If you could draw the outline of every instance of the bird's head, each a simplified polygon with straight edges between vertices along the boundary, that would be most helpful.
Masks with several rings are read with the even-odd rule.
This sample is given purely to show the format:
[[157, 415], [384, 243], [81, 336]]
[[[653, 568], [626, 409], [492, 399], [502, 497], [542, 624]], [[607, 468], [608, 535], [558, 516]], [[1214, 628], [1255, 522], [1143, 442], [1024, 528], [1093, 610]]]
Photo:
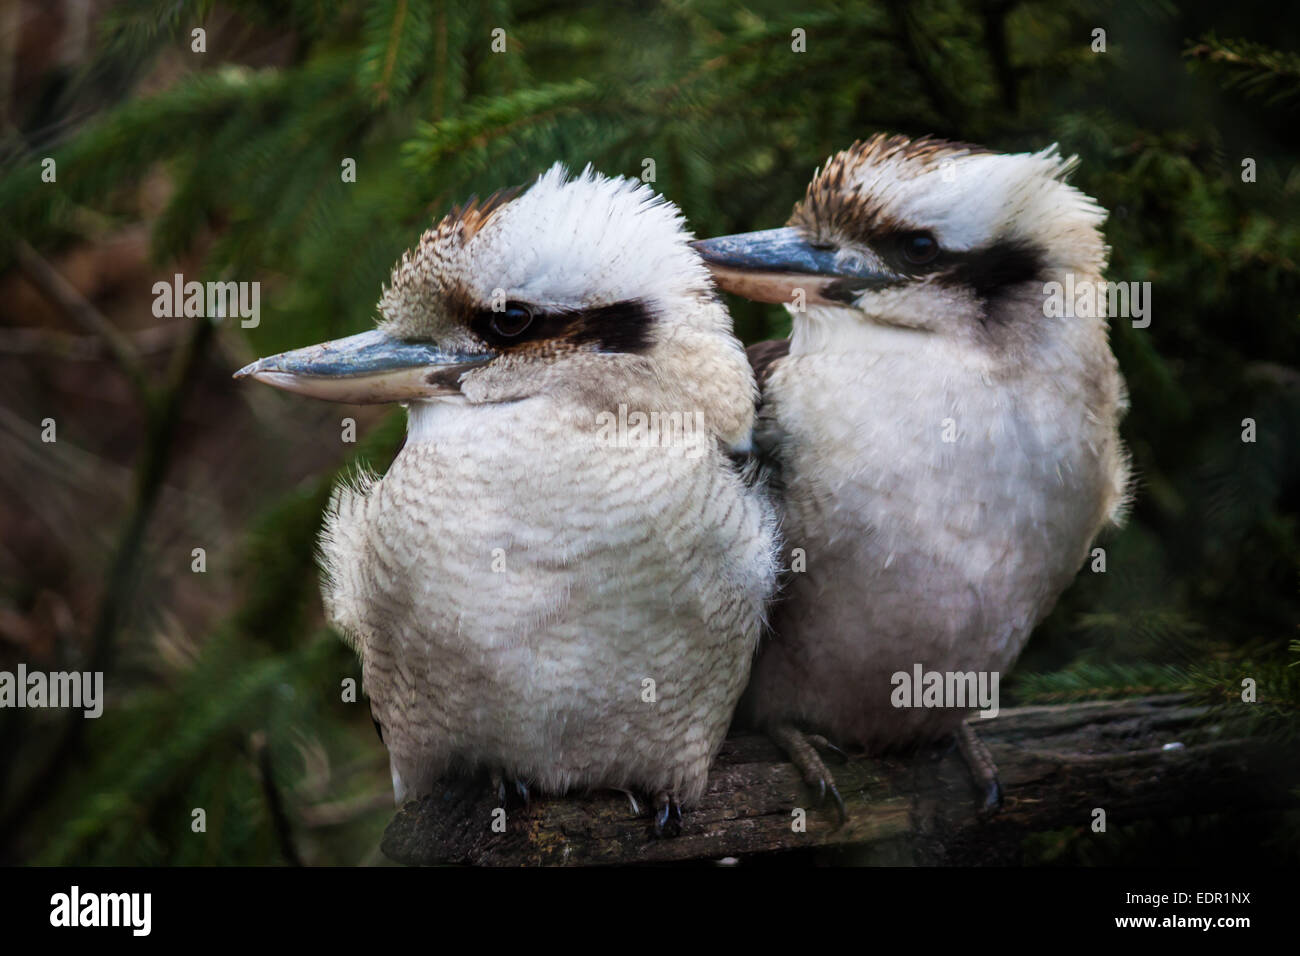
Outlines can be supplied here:
[[[587, 169], [573, 178], [557, 164], [524, 190], [507, 191], [453, 210], [399, 260], [380, 299], [376, 330], [259, 360], [236, 373], [315, 398], [354, 403], [412, 402], [503, 403], [552, 392], [601, 394], [601, 402], [625, 393], [629, 382], [677, 388], [688, 396], [696, 386], [707, 387], [708, 362], [691, 362], [692, 351], [715, 354], [741, 377], [749, 373], [725, 308], [719, 303], [677, 208], [636, 180], [605, 177]], [[749, 387], [736, 390], [748, 404]]]
[[1062, 158], [1053, 147], [1036, 153], [998, 154], [973, 146], [934, 140], [879, 135], [833, 156], [814, 178], [785, 228], [703, 240], [695, 244], [722, 288], [753, 299], [792, 305], [798, 337], [802, 319], [811, 319], [827, 337], [847, 327], [887, 327], [964, 338], [1001, 339], [1023, 331], [1008, 327], [1010, 318], [1041, 313], [1045, 283], [1070, 272], [1095, 280], [1104, 268], [1107, 251], [1100, 229], [1106, 213], [1091, 199], [1064, 181], [1075, 160]]

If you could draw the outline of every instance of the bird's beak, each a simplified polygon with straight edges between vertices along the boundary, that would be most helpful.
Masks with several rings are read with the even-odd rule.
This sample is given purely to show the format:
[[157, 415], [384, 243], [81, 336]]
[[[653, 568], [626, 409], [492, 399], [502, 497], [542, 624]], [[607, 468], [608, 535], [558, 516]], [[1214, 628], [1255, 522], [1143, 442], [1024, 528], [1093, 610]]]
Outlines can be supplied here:
[[897, 282], [898, 276], [874, 269], [867, 264], [848, 261], [833, 249], [819, 249], [810, 244], [796, 228], [786, 227], [694, 241], [692, 245], [701, 256], [721, 289], [760, 302], [791, 304], [797, 289], [803, 289], [808, 303], [841, 304], [853, 301], [866, 288]]
[[261, 359], [235, 372], [234, 378], [251, 377], [279, 388], [320, 399], [353, 404], [376, 404], [406, 401], [457, 393], [462, 374], [493, 359], [494, 355], [447, 352], [430, 343], [400, 341], [379, 330], [375, 330]]

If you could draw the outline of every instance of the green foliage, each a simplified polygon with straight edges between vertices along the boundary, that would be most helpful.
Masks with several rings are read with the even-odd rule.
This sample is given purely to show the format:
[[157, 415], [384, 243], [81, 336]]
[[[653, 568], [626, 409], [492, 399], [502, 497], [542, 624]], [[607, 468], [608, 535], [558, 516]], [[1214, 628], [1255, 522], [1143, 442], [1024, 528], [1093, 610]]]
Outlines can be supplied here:
[[[1111, 336], [1133, 399], [1124, 429], [1138, 480], [1129, 524], [1105, 539], [1107, 572], [1084, 572], [1033, 641], [1012, 685], [1019, 701], [1055, 702], [1167, 690], [1192, 693], [1268, 733], [1293, 738], [1300, 723], [1296, 646], [1300, 467], [1300, 172], [1293, 112], [1300, 89], [1300, 54], [1209, 32], [1220, 5], [922, 2], [833, 3], [802, 12], [779, 0], [556, 5], [543, 0], [446, 2], [322, 0], [221, 4], [130, 0], [105, 18], [96, 55], [67, 97], [112, 74], [122, 95], [88, 120], [63, 100], [0, 139], [0, 269], [16, 236], [50, 251], [85, 234], [88, 209], [112, 222], [131, 216], [131, 191], [154, 170], [175, 186], [151, 230], [157, 262], [200, 253], [206, 274], [265, 281], [262, 324], [248, 338], [260, 355], [364, 329], [394, 259], [454, 202], [529, 180], [556, 161], [636, 176], [654, 159], [657, 189], [680, 203], [699, 235], [779, 225], [827, 155], [878, 130], [937, 134], [1012, 151], [1057, 142], [1083, 159], [1075, 181], [1110, 210], [1111, 278], [1153, 283], [1151, 328], [1114, 321]], [[314, 798], [344, 801], [361, 793], [314, 793], [311, 761], [369, 761], [381, 781], [383, 757], [364, 719], [336, 706], [338, 674], [357, 671], [348, 650], [310, 625], [315, 599], [314, 538], [333, 472], [267, 506], [246, 537], [243, 601], [207, 639], [185, 673], [144, 673], [130, 696], [90, 731], [90, 759], [45, 806], [31, 856], [43, 862], [253, 862], [280, 858], [253, 741], [264, 738], [294, 822]], [[151, 63], [189, 47], [189, 30], [218, 9], [265, 36], [293, 39], [283, 63], [216, 53], [159, 90], [126, 95]], [[310, 842], [312, 861], [355, 861], [369, 854], [386, 814], [380, 808]], [[777, 309], [731, 300], [738, 332], [749, 342], [788, 331], [788, 319]], [[1300, 26], [1297, 10], [1232, 14], [1232, 32], [1267, 40]], [[394, 450], [402, 419], [394, 415], [357, 455], [381, 467]], [[210, 840], [179, 838], [196, 806], [207, 808]], [[45, 155], [58, 160], [59, 189], [34, 187]], [[1240, 704], [1241, 678], [1259, 681], [1260, 704]], [[1090, 30], [1106, 25], [1110, 51], [1090, 51]], [[137, 621], [120, 638], [132, 647], [146, 640]], [[491, 30], [506, 30], [507, 52], [491, 52]], [[1257, 161], [1257, 182], [1242, 181], [1242, 158]], [[343, 159], [356, 159], [357, 182], [341, 181]], [[1241, 442], [1244, 418], [1257, 422], [1257, 442]], [[806, 53], [791, 51], [793, 29], [806, 30]]]
[[1188, 55], [1204, 59], [1224, 73], [1226, 86], [1239, 90], [1247, 95], [1265, 97], [1270, 104], [1279, 104], [1294, 109], [1300, 100], [1300, 54], [1272, 49], [1262, 44], [1239, 39], [1219, 40], [1212, 31], [1202, 42], [1188, 51]]

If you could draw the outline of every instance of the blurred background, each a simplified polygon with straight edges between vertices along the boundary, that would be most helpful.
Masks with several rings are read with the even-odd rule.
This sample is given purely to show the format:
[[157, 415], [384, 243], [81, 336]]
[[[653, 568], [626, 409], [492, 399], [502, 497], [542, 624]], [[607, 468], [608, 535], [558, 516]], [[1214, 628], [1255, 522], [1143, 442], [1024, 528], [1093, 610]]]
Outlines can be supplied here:
[[[551, 0], [186, 2], [182, 0], [4, 0], [0, 5], [0, 670], [104, 670], [107, 702], [98, 721], [62, 710], [0, 709], [0, 862], [159, 864], [380, 864], [379, 837], [393, 810], [387, 763], [364, 700], [344, 700], [344, 680], [361, 680], [356, 658], [323, 623], [314, 554], [320, 514], [335, 478], [363, 461], [382, 472], [402, 442], [402, 410], [332, 406], [230, 381], [230, 373], [255, 357], [367, 329], [393, 261], [456, 201], [531, 179], [556, 160], [639, 178], [653, 159], [655, 187], [682, 207], [699, 236], [780, 225], [825, 157], [877, 131], [932, 134], [1016, 152], [1055, 143], [1083, 159], [1074, 181], [1110, 210], [1111, 279], [1153, 284], [1150, 328], [1113, 321], [1111, 338], [1132, 395], [1123, 433], [1134, 457], [1138, 496], [1127, 528], [1105, 539], [1106, 573], [1084, 570], [1022, 657], [1002, 703], [1063, 702], [1175, 691], [1198, 695], [1215, 720], [1244, 720], [1295, 758], [1300, 729], [1300, 122], [1300, 5], [1264, 3], [990, 0], [834, 3], [799, 9], [788, 0], [556, 3]], [[1025, 863], [1296, 861], [1300, 818], [1284, 810], [1230, 818], [1179, 818], [1127, 830], [1103, 846], [1075, 829], [1035, 835], [1020, 850]], [[261, 283], [259, 325], [154, 316], [153, 284], [174, 277]], [[789, 331], [783, 310], [730, 299], [738, 332], [747, 343]], [[1258, 681], [1259, 703], [1241, 706], [1242, 677]], [[193, 809], [205, 810], [206, 833], [192, 831]]]

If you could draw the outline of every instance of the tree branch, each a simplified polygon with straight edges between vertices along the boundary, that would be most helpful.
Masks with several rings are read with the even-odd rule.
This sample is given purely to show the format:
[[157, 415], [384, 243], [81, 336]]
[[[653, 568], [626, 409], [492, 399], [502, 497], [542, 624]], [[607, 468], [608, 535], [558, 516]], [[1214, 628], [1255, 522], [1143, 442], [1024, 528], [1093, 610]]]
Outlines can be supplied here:
[[1007, 32], [1007, 17], [1016, 4], [1002, 0], [989, 0], [980, 8], [986, 45], [1002, 94], [1003, 106], [1009, 114], [1016, 115], [1019, 109], [1019, 73], [1011, 62]]
[[15, 244], [17, 262], [25, 277], [74, 321], [92, 334], [101, 338], [118, 365], [130, 381], [141, 400], [147, 404], [152, 398], [152, 390], [131, 340], [107, 319], [70, 283], [24, 240], [18, 239]]
[[942, 118], [947, 128], [941, 131], [944, 135], [951, 136], [961, 127], [961, 107], [958, 101], [931, 67], [921, 43], [921, 32], [913, 20], [906, 3], [895, 0], [889, 0], [887, 6], [899, 43], [908, 62], [920, 80], [934, 109]]
[[[185, 396], [216, 329], [211, 320], [197, 320], [185, 345], [175, 356], [168, 377], [168, 384], [159, 399], [146, 401], [146, 432], [137, 479], [134, 505], [111, 558], [109, 570], [92, 637], [87, 670], [108, 672], [113, 664], [115, 635], [134, 593], [144, 536], [160, 493], [171, 457], [171, 449]], [[36, 772], [0, 819], [0, 851], [9, 846], [26, 818], [42, 804], [60, 776], [73, 765], [72, 758], [82, 741], [86, 722], [80, 711], [73, 709], [69, 712], [60, 735], [41, 769]], [[153, 389], [146, 386], [146, 395], [154, 395]]]
[[[970, 777], [955, 750], [929, 749], [909, 757], [857, 758], [831, 765], [851, 818], [839, 829], [831, 807], [817, 808], [798, 774], [766, 738], [750, 735], [729, 737], [717, 758], [701, 805], [686, 813], [680, 837], [649, 839], [647, 817], [634, 815], [625, 795], [607, 792], [535, 800], [530, 808], [507, 808], [506, 833], [494, 833], [491, 824], [496, 802], [485, 785], [441, 784], [433, 796], [402, 807], [388, 827], [382, 846], [387, 857], [406, 864], [466, 863], [484, 865], [617, 864], [704, 861], [778, 851], [854, 847], [863, 861], [932, 864], [1016, 864], [1022, 838], [1032, 832], [1092, 824], [1094, 807], [1104, 808], [1112, 826], [1161, 817], [1294, 804], [1296, 799], [1256, 745], [1206, 724], [1206, 711], [1177, 695], [1122, 701], [1004, 710], [998, 718], [970, 720], [996, 760], [1007, 801], [1001, 811], [989, 818], [979, 816]], [[806, 809], [806, 832], [795, 832], [793, 812]]]

